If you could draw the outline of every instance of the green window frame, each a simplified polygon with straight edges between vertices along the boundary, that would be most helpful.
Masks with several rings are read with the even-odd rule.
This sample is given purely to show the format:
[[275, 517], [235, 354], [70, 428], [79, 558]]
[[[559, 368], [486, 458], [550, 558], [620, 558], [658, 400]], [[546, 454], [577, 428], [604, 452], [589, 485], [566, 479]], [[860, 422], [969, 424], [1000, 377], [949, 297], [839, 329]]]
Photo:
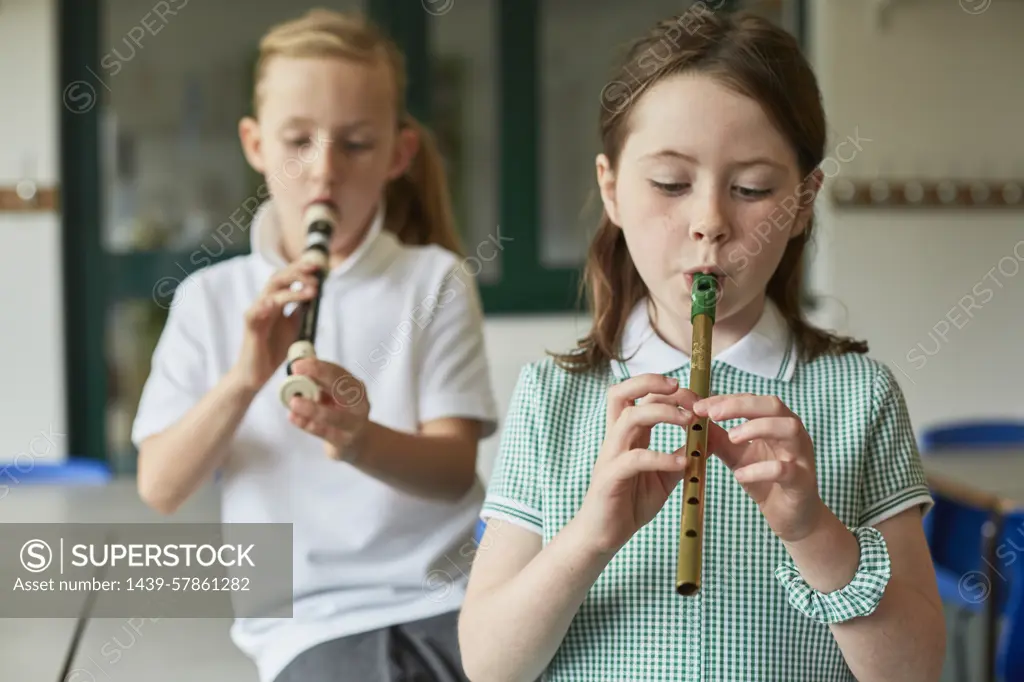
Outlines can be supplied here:
[[[65, 105], [60, 110], [60, 176], [62, 196], [61, 238], [63, 283], [68, 440], [69, 456], [106, 460], [106, 400], [108, 389], [105, 365], [104, 331], [108, 297], [104, 253], [101, 244], [101, 206], [99, 114], [95, 106], [79, 112]], [[88, 70], [100, 60], [100, 0], [58, 0], [59, 74], [57, 101], [62, 101], [65, 85], [81, 81], [95, 88], [98, 84]]]
[[[496, 0], [496, 15], [492, 34], [497, 36], [498, 52], [499, 150], [499, 221], [502, 233], [513, 237], [517, 246], [502, 253], [500, 280], [496, 283], [481, 282], [479, 286], [485, 311], [488, 315], [562, 312], [575, 309], [578, 299], [579, 269], [544, 267], [541, 259], [539, 164], [538, 146], [540, 137], [538, 73], [540, 0]], [[429, 41], [429, 12], [411, 11], [406, 0], [368, 0], [368, 13], [387, 30], [406, 55], [409, 72], [408, 108], [420, 121], [431, 124], [430, 80], [431, 48]]]

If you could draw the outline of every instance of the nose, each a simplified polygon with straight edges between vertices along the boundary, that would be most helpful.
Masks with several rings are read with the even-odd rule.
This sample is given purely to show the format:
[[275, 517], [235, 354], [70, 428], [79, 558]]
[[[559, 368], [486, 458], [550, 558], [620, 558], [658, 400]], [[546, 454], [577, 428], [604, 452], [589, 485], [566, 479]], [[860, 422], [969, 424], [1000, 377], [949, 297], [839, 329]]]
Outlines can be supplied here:
[[705, 192], [703, 197], [699, 201], [698, 206], [690, 225], [690, 237], [695, 241], [703, 241], [714, 243], [724, 240], [728, 232], [728, 219], [722, 204], [719, 193], [716, 189], [712, 188]]
[[302, 154], [307, 163], [308, 171], [313, 180], [324, 185], [334, 184], [338, 179], [341, 173], [341, 161], [339, 152], [333, 140], [323, 135], [321, 135], [311, 142], [310, 147]]

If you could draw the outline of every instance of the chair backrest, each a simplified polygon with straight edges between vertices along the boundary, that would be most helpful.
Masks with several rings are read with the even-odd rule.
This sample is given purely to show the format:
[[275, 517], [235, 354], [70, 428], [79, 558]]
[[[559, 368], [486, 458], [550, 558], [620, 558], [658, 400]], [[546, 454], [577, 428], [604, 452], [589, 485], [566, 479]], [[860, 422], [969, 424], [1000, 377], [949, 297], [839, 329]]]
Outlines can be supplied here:
[[1024, 680], [1024, 509], [1006, 513], [996, 550], [996, 578], [1001, 581], [1000, 588], [1002, 607], [1002, 620], [996, 654], [995, 668], [1000, 678], [1006, 682]]
[[978, 505], [959, 499], [948, 497], [933, 490], [934, 506], [927, 519], [930, 527], [929, 545], [934, 563], [959, 575], [963, 575], [976, 571], [983, 571], [986, 567], [982, 553], [983, 531], [991, 516], [991, 510], [984, 506]]
[[1011, 447], [1018, 446], [1024, 447], [1024, 422], [1003, 420], [980, 420], [944, 424], [923, 430], [920, 437], [919, 447], [923, 455], [949, 449], [958, 449], [969, 448], [974, 449]]
[[[995, 591], [995, 602], [991, 604], [999, 620], [998, 641], [995, 647], [994, 668], [999, 680], [1006, 682], [1024, 680], [1024, 509], [1008, 511], [1000, 508], [1002, 522], [999, 534], [994, 540], [994, 556], [984, 556], [983, 540], [985, 529], [998, 505], [994, 502], [986, 504], [978, 500], [970, 501], [933, 492], [935, 505], [931, 513], [931, 532], [929, 543], [934, 564], [959, 576], [972, 576], [969, 596], [983, 600], [992, 598], [991, 593]], [[968, 587], [961, 577], [960, 590]], [[982, 576], [990, 576], [991, 583], [986, 583]]]
[[[960, 576], [975, 575], [971, 592], [976, 588], [996, 591], [994, 607], [1000, 620], [999, 637], [995, 654], [995, 669], [999, 679], [1008, 682], [1024, 679], [1024, 510], [1003, 511], [1001, 529], [995, 540], [994, 557], [984, 557], [982, 542], [985, 526], [992, 517], [992, 509], [987, 505], [977, 504], [933, 492], [935, 505], [930, 515], [932, 532], [929, 542], [935, 564]], [[981, 584], [980, 575], [990, 575], [992, 583], [986, 587]]]
[[[920, 430], [918, 446], [922, 456], [935, 455], [940, 456], [948, 451], [960, 454], [968, 454], [973, 451], [1006, 449], [1014, 453], [1018, 448], [1024, 457], [1024, 422], [1009, 420], [967, 420], [958, 422], [950, 422]], [[952, 513], [948, 510], [937, 509], [938, 514], [930, 513], [923, 519], [923, 529], [929, 546], [938, 550], [937, 558], [948, 562], [951, 569], [962, 564], [963, 560], [954, 559], [955, 555], [949, 552], [949, 544], [960, 548], [964, 539], [981, 527], [979, 517], [968, 513], [965, 517], [958, 514], [954, 530], [956, 537], [949, 541], [936, 536], [937, 527], [942, 529], [942, 535], [947, 533], [945, 514]]]

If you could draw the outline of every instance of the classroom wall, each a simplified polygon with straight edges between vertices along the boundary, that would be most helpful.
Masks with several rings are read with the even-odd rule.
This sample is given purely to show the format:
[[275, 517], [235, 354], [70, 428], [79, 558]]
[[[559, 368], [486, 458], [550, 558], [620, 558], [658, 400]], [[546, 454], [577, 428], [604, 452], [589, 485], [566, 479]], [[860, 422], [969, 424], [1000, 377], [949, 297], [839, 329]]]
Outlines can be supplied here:
[[[62, 458], [66, 447], [64, 347], [59, 216], [53, 213], [0, 213], [0, 369], [5, 395], [0, 401], [0, 460], [17, 464], [3, 471], [0, 490], [36, 459]], [[0, 3], [0, 89], [3, 104], [0, 108], [0, 186], [13, 186], [23, 179], [30, 179], [42, 186], [53, 187], [59, 180], [59, 125], [60, 89], [58, 85], [55, 0], [17, 0]]]
[[[819, 200], [819, 237], [813, 281], [830, 297], [817, 319], [870, 340], [874, 354], [899, 370], [917, 427], [941, 420], [995, 414], [1022, 416], [1024, 404], [1016, 389], [1024, 278], [1007, 259], [1024, 236], [1020, 212], [842, 212]], [[1024, 106], [1017, 70], [1024, 54], [1015, 29], [1024, 24], [1024, 2], [992, 0], [986, 11], [971, 15], [957, 3], [895, 2], [882, 25], [875, 23], [872, 3], [819, 0], [811, 3], [812, 54], [824, 92], [834, 144], [857, 133], [870, 140], [842, 172], [865, 176], [877, 173], [1024, 175], [1024, 147], [1013, 118]], [[0, 301], [0, 370], [10, 388], [4, 410], [0, 410], [0, 462], [28, 456], [63, 457], [65, 440], [63, 345], [69, 336], [62, 327], [59, 223], [56, 215], [0, 213]], [[18, 0], [0, 5], [0, 88], [18, 107], [0, 107], [0, 185], [14, 185], [26, 172], [45, 185], [57, 182], [59, 97], [55, 0]], [[586, 329], [586, 321], [573, 315], [493, 318], [486, 323], [495, 387], [503, 410], [522, 364], [570, 344]], [[981, 283], [993, 292], [970, 316], [954, 310]], [[480, 473], [489, 475], [499, 441], [494, 437], [484, 444]], [[588, 39], [584, 31], [566, 34], [567, 41]]]
[[[873, 355], [892, 366], [904, 388], [915, 427], [964, 418], [1006, 416], [1024, 419], [1024, 396], [1020, 391], [1024, 293], [1024, 210], [900, 210], [838, 211], [823, 199], [817, 209], [823, 231], [816, 271], [817, 286], [830, 295], [827, 318], [836, 328], [869, 339]], [[1020, 112], [1024, 110], [1020, 73], [1024, 50], [1019, 31], [1024, 24], [1024, 3], [1017, 0], [976, 0], [884, 3], [816, 0], [812, 4], [812, 52], [825, 100], [834, 145], [859, 132], [862, 150], [840, 172], [866, 178], [896, 174], [926, 178], [963, 177], [1024, 178], [1024, 139], [1021, 135]], [[879, 23], [875, 8], [884, 4], [892, 6]]]

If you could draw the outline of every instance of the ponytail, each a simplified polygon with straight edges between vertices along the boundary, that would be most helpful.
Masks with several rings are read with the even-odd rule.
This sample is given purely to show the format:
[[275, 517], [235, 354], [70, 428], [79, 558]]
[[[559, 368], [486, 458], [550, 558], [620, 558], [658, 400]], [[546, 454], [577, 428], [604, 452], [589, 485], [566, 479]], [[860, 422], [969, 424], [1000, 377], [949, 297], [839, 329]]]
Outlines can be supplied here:
[[419, 140], [419, 149], [405, 174], [392, 181], [386, 189], [386, 228], [394, 233], [404, 244], [436, 244], [460, 256], [464, 255], [455, 225], [446, 176], [445, 166], [433, 133], [407, 112], [402, 118], [400, 127], [415, 130]]

